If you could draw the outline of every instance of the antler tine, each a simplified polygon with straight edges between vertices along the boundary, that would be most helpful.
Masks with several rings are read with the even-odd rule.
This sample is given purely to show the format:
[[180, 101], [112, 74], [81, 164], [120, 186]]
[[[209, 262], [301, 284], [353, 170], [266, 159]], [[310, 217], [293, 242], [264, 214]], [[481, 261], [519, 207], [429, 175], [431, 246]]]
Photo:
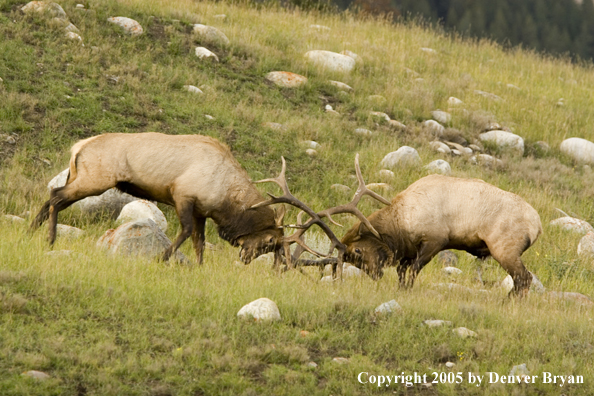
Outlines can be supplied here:
[[368, 195], [385, 204], [390, 205], [391, 203], [383, 197], [367, 188], [363, 179], [359, 164], [359, 155], [357, 152], [355, 160], [355, 168], [357, 177], [359, 184], [358, 188], [353, 198], [352, 202], [355, 202], [355, 206], [359, 201], [363, 195]]

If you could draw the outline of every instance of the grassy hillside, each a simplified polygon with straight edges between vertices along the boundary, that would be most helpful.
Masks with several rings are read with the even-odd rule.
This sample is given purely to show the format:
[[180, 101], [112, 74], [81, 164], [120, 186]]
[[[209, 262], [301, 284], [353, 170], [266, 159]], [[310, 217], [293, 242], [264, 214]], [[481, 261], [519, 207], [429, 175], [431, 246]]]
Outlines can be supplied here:
[[[594, 172], [560, 154], [560, 141], [573, 136], [594, 140], [594, 72], [591, 64], [579, 65], [522, 51], [505, 52], [489, 41], [471, 42], [441, 35], [420, 25], [394, 26], [379, 20], [363, 20], [347, 14], [329, 15], [217, 2], [123, 0], [86, 3], [88, 11], [75, 10], [76, 0], [59, 2], [82, 35], [84, 46], [65, 38], [64, 32], [42, 17], [23, 16], [20, 1], [0, 0], [0, 214], [34, 215], [48, 195], [46, 183], [68, 165], [69, 148], [76, 140], [106, 132], [158, 131], [171, 134], [207, 134], [226, 143], [254, 180], [278, 174], [281, 156], [286, 156], [290, 190], [317, 210], [349, 200], [350, 196], [330, 189], [335, 182], [355, 187], [353, 159], [359, 152], [365, 182], [380, 182], [380, 160], [404, 144], [418, 149], [424, 165], [440, 157], [450, 162], [454, 176], [479, 178], [524, 197], [541, 215], [545, 233], [522, 259], [549, 290], [579, 292], [594, 298], [594, 263], [577, 258], [578, 236], [548, 226], [558, 208], [592, 223], [593, 219]], [[479, 292], [473, 258], [459, 252], [462, 275], [452, 281], [475, 291], [445, 290], [435, 284], [449, 282], [435, 261], [422, 270], [413, 291], [398, 290], [396, 272], [389, 270], [379, 283], [364, 277], [333, 284], [320, 283], [316, 272], [275, 274], [265, 258], [246, 266], [236, 265], [238, 251], [217, 237], [213, 224], [207, 225], [207, 240], [216, 246], [206, 254], [205, 265], [191, 269], [135, 258], [108, 256], [94, 245], [114, 221], [69, 209], [60, 214], [60, 222], [84, 228], [85, 236], [77, 241], [59, 237], [54, 250], [74, 249], [73, 256], [47, 256], [46, 230], [29, 235], [25, 225], [0, 220], [0, 394], [7, 395], [235, 395], [370, 394], [379, 393], [443, 395], [594, 394], [592, 308], [533, 294], [525, 301], [508, 300], [495, 284], [507, 275], [494, 260], [485, 265], [483, 278], [490, 293]], [[503, 160], [504, 166], [494, 169], [474, 165], [465, 157], [446, 157], [430, 149], [431, 134], [420, 126], [437, 109], [447, 110], [450, 95], [463, 100], [466, 111], [452, 110], [451, 127], [472, 144], [487, 123], [497, 122], [525, 138], [526, 152], [521, 158], [487, 147], [487, 152]], [[357, 382], [360, 371], [374, 375], [427, 374], [453, 371], [464, 375], [464, 383], [382, 387]], [[308, 65], [302, 54], [311, 49], [356, 52], [364, 61], [350, 75], [333, 74]], [[239, 322], [235, 314], [245, 304], [262, 296], [277, 302], [283, 319], [273, 325]], [[524, 363], [540, 382], [534, 385], [468, 384], [468, 373], [507, 375], [513, 366]], [[308, 76], [308, 84], [298, 89], [282, 89], [264, 80], [267, 73], [280, 69]], [[231, 41], [228, 47], [203, 43], [191, 34], [194, 22], [219, 27]], [[421, 167], [396, 169], [388, 199], [428, 172]], [[128, 37], [106, 20], [112, 15], [135, 18], [146, 30], [141, 37]], [[477, 332], [477, 338], [460, 339], [447, 328], [426, 328], [420, 324], [425, 319], [444, 319]], [[584, 385], [541, 384], [544, 371], [557, 375], [582, 375]], [[395, 298], [404, 310], [390, 317], [376, 317], [374, 307]], [[378, 110], [407, 125], [406, 131], [395, 131], [368, 112]], [[220, 63], [200, 61], [193, 52], [201, 44], [218, 54]], [[173, 209], [162, 207], [171, 225], [168, 234], [172, 238], [180, 230]], [[303, 140], [316, 140], [322, 147], [314, 159], [306, 155]], [[46, 371], [52, 378], [38, 382], [21, 376], [27, 370]], [[343, 94], [327, 81], [339, 80], [355, 88], [353, 93]], [[381, 206], [365, 198], [359, 206], [368, 215]], [[353, 134], [359, 126], [375, 132], [369, 139]], [[204, 95], [195, 95], [183, 89], [188, 83], [202, 88]], [[282, 132], [263, 125], [270, 121], [286, 126]], [[324, 105], [331, 104], [342, 116], [324, 113]], [[191, 259], [195, 258], [189, 241], [181, 249]], [[476, 94], [476, 90], [497, 94], [501, 101]], [[540, 150], [537, 141], [548, 142], [551, 151]], [[335, 364], [334, 357], [349, 358], [349, 364]], [[329, 32], [310, 28], [314, 24], [328, 26]], [[340, 220], [347, 226], [354, 222], [346, 216]]]

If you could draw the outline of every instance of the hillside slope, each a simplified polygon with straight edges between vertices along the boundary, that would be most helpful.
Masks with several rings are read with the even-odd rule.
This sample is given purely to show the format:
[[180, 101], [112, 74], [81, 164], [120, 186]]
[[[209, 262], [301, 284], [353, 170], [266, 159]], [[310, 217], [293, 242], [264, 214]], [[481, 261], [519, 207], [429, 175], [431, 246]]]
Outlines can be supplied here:
[[[386, 182], [390, 188], [381, 192], [388, 199], [428, 172], [423, 166], [438, 158], [449, 161], [454, 176], [479, 178], [521, 196], [539, 212], [545, 232], [522, 259], [549, 290], [579, 292], [594, 298], [594, 265], [575, 252], [581, 236], [548, 226], [559, 209], [593, 223], [594, 172], [560, 153], [559, 144], [569, 136], [594, 140], [594, 72], [591, 64], [579, 66], [521, 51], [506, 52], [490, 41], [472, 42], [441, 35], [418, 25], [402, 26], [347, 14], [327, 15], [279, 8], [210, 2], [125, 0], [90, 3], [78, 11], [75, 0], [59, 2], [83, 40], [68, 40], [62, 27], [40, 15], [23, 15], [20, 1], [0, 0], [0, 213], [19, 215], [35, 214], [48, 195], [46, 183], [68, 165], [69, 147], [79, 139], [107, 132], [155, 131], [173, 134], [207, 134], [226, 143], [254, 180], [278, 174], [281, 155], [287, 159], [287, 175], [292, 192], [317, 210], [348, 201], [350, 195], [330, 188], [337, 183], [355, 187], [353, 160], [359, 152], [365, 182]], [[385, 388], [398, 394], [510, 394], [506, 384], [475, 386], [466, 381], [469, 372], [508, 374], [512, 366], [525, 363], [535, 376], [545, 371], [558, 375], [582, 375], [587, 382], [558, 388], [559, 384], [525, 384], [525, 394], [593, 394], [591, 307], [534, 294], [525, 302], [508, 301], [496, 285], [506, 274], [494, 261], [483, 265], [484, 287], [475, 281], [476, 264], [470, 256], [458, 254], [463, 275], [453, 281], [472, 290], [442, 290], [438, 284], [446, 282], [437, 262], [429, 264], [410, 293], [397, 289], [394, 270], [377, 283], [363, 277], [332, 284], [320, 283], [314, 271], [275, 274], [264, 259], [245, 267], [234, 265], [238, 251], [218, 239], [211, 223], [206, 238], [215, 245], [202, 268], [187, 269], [140, 259], [108, 256], [94, 247], [98, 238], [115, 223], [111, 219], [85, 216], [73, 209], [60, 213], [60, 222], [81, 227], [87, 233], [78, 241], [59, 238], [54, 250], [73, 249], [77, 256], [46, 256], [45, 231], [27, 235], [26, 226], [2, 220], [0, 244], [0, 390], [3, 395], [46, 394], [372, 394], [378, 387], [356, 381], [360, 371], [376, 375], [447, 372], [446, 361], [454, 361], [466, 380], [461, 384]], [[422, 124], [438, 109], [451, 112], [446, 138], [479, 145], [478, 135], [495, 122], [525, 139], [523, 156], [486, 144], [483, 151], [504, 161], [500, 167], [476, 166], [468, 156], [443, 155], [429, 146], [436, 136]], [[350, 74], [326, 72], [307, 62], [303, 54], [313, 49], [355, 52], [362, 60]], [[263, 295], [277, 302], [284, 320], [270, 325], [239, 322], [234, 316], [243, 305]], [[417, 149], [423, 165], [395, 168], [393, 179], [381, 179], [382, 157], [404, 145]], [[305, 75], [309, 82], [300, 88], [280, 88], [265, 79], [268, 72], [281, 70]], [[431, 329], [419, 325], [425, 319], [445, 319], [478, 332], [477, 338], [460, 339], [447, 328]], [[229, 39], [229, 45], [209, 42], [191, 33], [195, 23], [218, 27]], [[136, 19], [144, 29], [142, 36], [130, 37], [106, 20], [115, 15]], [[372, 313], [375, 306], [395, 298], [404, 311], [385, 318]], [[218, 55], [219, 63], [202, 60], [195, 55], [196, 46], [205, 46]], [[19, 376], [29, 369], [50, 373], [49, 381], [35, 382]], [[174, 210], [161, 206], [172, 225], [167, 233], [172, 238], [179, 229]], [[369, 112], [382, 112], [407, 126], [400, 130]], [[359, 206], [368, 215], [381, 206], [365, 198]], [[309, 139], [321, 144], [314, 158], [305, 153]], [[328, 81], [344, 81], [354, 91], [342, 92]], [[200, 86], [204, 94], [188, 93], [184, 85]], [[371, 130], [371, 137], [355, 134], [357, 127]], [[348, 357], [350, 364], [338, 365], [333, 357]], [[463, 105], [448, 105], [449, 97], [459, 98]], [[193, 259], [189, 241], [182, 250]], [[277, 188], [269, 184], [260, 190], [276, 192]], [[355, 221], [345, 216], [340, 221], [347, 226]], [[339, 115], [324, 111], [329, 104]]]

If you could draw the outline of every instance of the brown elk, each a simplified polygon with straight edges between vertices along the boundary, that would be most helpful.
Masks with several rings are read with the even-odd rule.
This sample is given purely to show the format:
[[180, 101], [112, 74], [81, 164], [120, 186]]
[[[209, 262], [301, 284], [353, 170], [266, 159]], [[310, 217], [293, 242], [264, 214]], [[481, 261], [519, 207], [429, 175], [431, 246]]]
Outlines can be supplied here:
[[236, 160], [227, 147], [214, 138], [198, 135], [168, 135], [157, 133], [145, 133], [131, 134], [114, 133], [100, 135], [80, 141], [72, 147], [67, 185], [52, 190], [49, 198], [31, 224], [31, 230], [35, 230], [49, 217], [49, 241], [52, 245], [55, 240], [58, 213], [75, 202], [89, 196], [98, 195], [113, 187], [137, 197], [156, 201], [175, 207], [182, 229], [175, 241], [164, 253], [163, 259], [167, 260], [188, 237], [192, 236], [198, 262], [202, 262], [205, 236], [204, 232], [206, 218], [212, 218], [218, 227], [219, 235], [234, 246], [241, 246], [240, 258], [247, 264], [257, 256], [271, 251], [275, 251], [275, 262], [281, 262], [283, 240], [282, 219], [284, 211], [275, 212], [270, 207], [251, 207], [265, 200], [251, 181], [247, 173]]
[[514, 283], [512, 294], [521, 296], [527, 292], [532, 280], [531, 274], [524, 266], [520, 257], [537, 239], [542, 232], [540, 217], [534, 208], [516, 194], [504, 191], [481, 180], [456, 178], [439, 175], [431, 175], [418, 180], [396, 196], [390, 205], [368, 216], [368, 220], [379, 233], [379, 237], [363, 224], [355, 224], [341, 240], [347, 247], [344, 259], [362, 269], [375, 279], [383, 276], [383, 267], [396, 265], [401, 286], [411, 287], [419, 271], [441, 250], [450, 249], [464, 250], [481, 259], [491, 256], [512, 276]]

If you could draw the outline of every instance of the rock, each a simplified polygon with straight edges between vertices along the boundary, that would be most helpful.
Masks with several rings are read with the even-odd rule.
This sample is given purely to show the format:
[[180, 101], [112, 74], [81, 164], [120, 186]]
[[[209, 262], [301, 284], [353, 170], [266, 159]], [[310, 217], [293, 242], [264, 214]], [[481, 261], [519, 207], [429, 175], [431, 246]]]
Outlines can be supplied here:
[[458, 106], [463, 104], [463, 101], [455, 97], [449, 97], [447, 101], [447, 104], [450, 106]]
[[510, 83], [506, 84], [506, 87], [511, 89], [518, 90], [522, 90], [519, 87], [513, 84], [508, 84]]
[[561, 151], [572, 158], [576, 161], [590, 164], [594, 164], [594, 143], [585, 139], [575, 137], [564, 140], [559, 147]]
[[390, 300], [390, 301], [383, 303], [374, 309], [375, 314], [384, 315], [402, 311], [402, 309], [400, 305], [395, 301], [397, 300]]
[[381, 162], [381, 166], [388, 168], [394, 168], [404, 166], [409, 166], [420, 165], [421, 161], [420, 157], [418, 153], [415, 149], [408, 146], [402, 146], [396, 151], [390, 153], [385, 156]]
[[491, 100], [497, 101], [501, 101], [502, 99], [502, 98], [494, 94], [487, 92], [479, 90], [474, 90], [475, 94], [479, 95]]
[[434, 120], [427, 120], [422, 123], [422, 126], [434, 135], [438, 137], [442, 136], [445, 130], [445, 127], [443, 126], [438, 122]]
[[204, 117], [209, 120], [212, 121], [216, 120], [215, 119], [213, 116], [206, 114], [205, 113]]
[[339, 364], [347, 364], [349, 363], [349, 359], [342, 357], [334, 357], [332, 361]]
[[[530, 291], [540, 294], [544, 293], [546, 290], [544, 286], [536, 276], [531, 272], [532, 278], [532, 283], [531, 281]], [[499, 286], [507, 293], [511, 292], [514, 286], [513, 280], [510, 274], [500, 282], [499, 281]]]
[[193, 27], [193, 33], [198, 36], [201, 41], [212, 44], [220, 46], [226, 46], [230, 44], [230, 41], [224, 33], [218, 29], [214, 27], [201, 24], [195, 24]]
[[308, 51], [304, 56], [307, 60], [316, 66], [333, 72], [349, 73], [354, 69], [356, 62], [352, 57], [334, 52], [322, 50], [315, 50], [311, 51]]
[[[115, 217], [125, 205], [137, 199], [130, 195], [122, 192], [115, 188], [109, 190], [98, 196], [91, 196], [72, 204], [84, 213], [88, 214], [102, 212], [108, 213]], [[48, 184], [48, 190], [55, 188], [65, 186], [69, 173], [69, 169], [65, 169], [53, 178]]]
[[452, 332], [462, 338], [476, 337], [477, 335], [477, 333], [464, 327], [460, 327], [453, 329]]
[[337, 81], [330, 80], [329, 83], [339, 89], [343, 91], [347, 91], [349, 92], [353, 91], [353, 88], [346, 84], [341, 82]]
[[[97, 242], [98, 247], [106, 249], [113, 254], [136, 255], [144, 256], [150, 258], [161, 256], [165, 250], [171, 246], [171, 242], [164, 233], [153, 220], [146, 218], [123, 224], [117, 228], [108, 230]], [[178, 261], [186, 263], [188, 261], [181, 252], [176, 251], [174, 258]]]
[[82, 4], [76, 4], [76, 9], [85, 9], [85, 6]]
[[223, 21], [226, 19], [227, 15], [225, 14], [216, 14], [218, 15], [214, 15], [213, 18]]
[[329, 283], [334, 282], [334, 279], [332, 275], [326, 275], [328, 276], [323, 276], [320, 280], [320, 282]]
[[499, 123], [495, 122], [490, 122], [483, 126], [483, 132], [491, 131], [496, 130], [503, 130], [503, 128]]
[[369, 130], [364, 128], [356, 128], [354, 132], [357, 135], [365, 137], [371, 137], [373, 133]]
[[166, 218], [159, 208], [152, 202], [145, 200], [136, 200], [125, 205], [116, 220], [119, 223], [125, 223], [147, 218], [153, 220], [161, 230], [166, 231], [168, 226]]
[[446, 362], [445, 365], [447, 368], [453, 368], [455, 365], [455, 363], [451, 362]]
[[579, 243], [577, 251], [579, 257], [586, 260], [590, 260], [594, 259], [594, 232], [590, 230], [586, 235], [582, 237]]
[[68, 23], [64, 28], [65, 31], [67, 32], [71, 32], [79, 34], [80, 32], [78, 28], [73, 24], [72, 23]]
[[439, 152], [446, 154], [450, 154], [451, 152], [451, 148], [450, 150], [449, 146], [442, 142], [438, 141], [433, 141], [429, 143], [430, 147], [436, 151]]
[[331, 105], [326, 105], [325, 108], [325, 112], [328, 113], [336, 115], [340, 115], [340, 113], [339, 113], [333, 109]]
[[283, 125], [279, 123], [273, 122], [266, 122], [262, 124], [262, 125], [266, 127], [280, 132], [284, 132], [287, 131], [287, 128]]
[[433, 119], [442, 124], [448, 124], [451, 120], [451, 115], [448, 113], [444, 111], [438, 110], [436, 110], [431, 112]]
[[366, 185], [367, 188], [374, 191], [382, 190], [383, 191], [389, 191], [392, 189], [391, 188], [388, 184], [384, 183], [371, 183]]
[[315, 30], [327, 32], [331, 30], [329, 27], [321, 25], [313, 24], [309, 26], [311, 29], [315, 29]]
[[503, 131], [499, 130], [495, 130], [480, 134], [479, 138], [482, 142], [486, 142], [494, 144], [501, 149], [507, 148], [515, 151], [522, 155], [523, 155], [524, 151], [524, 141], [521, 137], [510, 132]]
[[450, 175], [451, 173], [451, 168], [448, 162], [441, 159], [432, 162], [425, 166], [424, 168], [428, 170], [432, 173], [437, 173], [445, 175]]
[[547, 296], [553, 299], [559, 299], [577, 302], [583, 305], [592, 306], [594, 303], [590, 298], [580, 293], [572, 292], [563, 292], [551, 291], [547, 293]]
[[534, 143], [534, 146], [541, 151], [545, 153], [549, 152], [550, 151], [550, 147], [549, 144], [543, 141], [538, 141]]
[[79, 34], [72, 32], [68, 31], [65, 35], [68, 39], [77, 41], [82, 42], [82, 38]]
[[477, 152], [481, 153], [483, 150], [483, 148], [475, 144], [471, 144], [467, 147], [470, 148], [473, 152]]
[[421, 47], [420, 50], [426, 53], [433, 54], [437, 54], [437, 51], [431, 48], [423, 47]]
[[385, 113], [383, 112], [374, 111], [370, 111], [370, 115], [376, 117], [377, 117], [388, 122], [390, 121], [390, 117]]
[[463, 271], [458, 268], [454, 267], [450, 267], [449, 266], [442, 268], [442, 270], [445, 274], [450, 276], [455, 275], [459, 275], [463, 273]]
[[430, 328], [434, 327], [449, 326], [453, 325], [451, 321], [439, 320], [425, 320], [424, 322], [423, 320], [423, 324]]
[[519, 376], [523, 381], [524, 377], [529, 377], [530, 373], [526, 366], [526, 364], [520, 364], [522, 365], [513, 366], [509, 374], [511, 376]]
[[82, 236], [85, 232], [79, 228], [61, 224], [57, 224], [57, 235], [59, 236], [73, 238], [78, 238]]
[[280, 312], [275, 302], [267, 298], [260, 298], [242, 307], [237, 314], [238, 317], [242, 319], [251, 319], [255, 321], [274, 321], [281, 320]]
[[590, 232], [594, 232], [594, 227], [587, 222], [576, 218], [566, 216], [552, 220], [549, 224], [552, 226], [559, 227], [566, 231], [570, 231], [578, 233], [584, 235]]
[[483, 165], [489, 167], [501, 166], [503, 165], [503, 161], [501, 161], [501, 160], [486, 154], [478, 154], [480, 155], [473, 156], [470, 158], [470, 162], [475, 165]]
[[321, 145], [318, 143], [314, 141], [308, 140], [306, 140], [302, 142], [304, 143], [305, 147], [310, 148], [316, 150], [321, 149]]
[[49, 379], [50, 377], [49, 375], [43, 372], [38, 371], [34, 370], [29, 370], [31, 371], [24, 372], [20, 375], [31, 378], [39, 381], [43, 381]]
[[388, 122], [388, 126], [395, 130], [404, 130], [406, 129], [406, 125], [398, 121], [394, 120], [389, 120]]
[[75, 252], [71, 250], [53, 250], [45, 253], [46, 256], [57, 257], [69, 257], [76, 253], [77, 252]]
[[124, 17], [111, 17], [106, 20], [121, 27], [124, 31], [126, 33], [132, 36], [139, 36], [143, 34], [143, 29], [141, 25], [136, 21], [130, 18]]
[[308, 149], [307, 148], [306, 153], [308, 156], [313, 157], [317, 156], [318, 153], [317, 152], [315, 149]]
[[355, 60], [356, 64], [362, 65], [363, 64], [363, 60], [360, 56], [353, 52], [349, 50], [344, 50], [339, 53], [341, 54], [350, 57]]
[[351, 188], [345, 185], [341, 184], [333, 184], [332, 186], [331, 184], [331, 189], [337, 191], [345, 193], [347, 193], [351, 191]]
[[288, 88], [296, 88], [303, 85], [307, 82], [307, 78], [303, 76], [294, 73], [281, 71], [275, 71], [267, 74], [266, 79], [270, 81], [278, 86]]
[[458, 263], [458, 259], [457, 255], [453, 252], [449, 250], [445, 250], [440, 252], [439, 252], [436, 257], [437, 257], [437, 262], [442, 264], [444, 268], [445, 267], [450, 267], [448, 268], [456, 267], [457, 263]]
[[314, 369], [318, 367], [318, 365], [314, 362], [313, 361], [308, 363], [307, 362], [307, 367], [311, 369]]
[[182, 87], [188, 91], [188, 92], [196, 94], [204, 94], [204, 92], [199, 88], [195, 86], [191, 85], [185, 85]]
[[456, 156], [461, 156], [462, 154], [459, 150], [455, 149], [451, 150], [451, 153]]
[[9, 221], [13, 223], [25, 223], [25, 219], [22, 218], [18, 216], [12, 215], [5, 215], [4, 214], [3, 219]]
[[210, 59], [216, 62], [219, 62], [219, 59], [217, 55], [206, 48], [204, 47], [196, 47], [195, 52], [196, 56], [200, 59]]
[[21, 8], [22, 12], [29, 15], [35, 13], [43, 14], [50, 18], [57, 18], [66, 20], [68, 19], [67, 15], [63, 9], [59, 4], [53, 2], [35, 1], [31, 1]]
[[460, 144], [452, 142], [446, 141], [445, 143], [452, 149], [453, 149], [457, 150], [460, 154], [467, 155], [472, 155], [473, 153], [472, 149], [468, 147], [465, 147]]
[[379, 171], [379, 177], [385, 180], [390, 180], [394, 178], [395, 176], [394, 172], [390, 171], [392, 170], [383, 169]]
[[358, 277], [362, 276], [362, 271], [358, 268], [354, 266], [347, 263], [343, 263], [343, 275], [342, 273], [343, 278]]

